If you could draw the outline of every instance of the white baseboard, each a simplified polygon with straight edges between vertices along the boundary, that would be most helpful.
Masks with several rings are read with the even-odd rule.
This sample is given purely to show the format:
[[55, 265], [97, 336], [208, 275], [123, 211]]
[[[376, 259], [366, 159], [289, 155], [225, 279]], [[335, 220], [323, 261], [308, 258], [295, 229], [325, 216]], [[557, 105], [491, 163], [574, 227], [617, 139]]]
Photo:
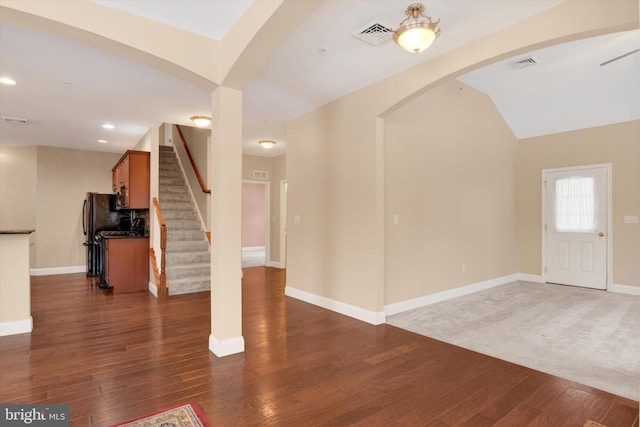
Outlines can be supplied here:
[[538, 283], [546, 283], [541, 275], [537, 275], [522, 273], [518, 273], [517, 275], [518, 277], [517, 281], [518, 280], [526, 281]]
[[47, 268], [34, 268], [30, 269], [30, 275], [33, 276], [60, 275], [58, 274], [86, 273], [87, 269], [87, 265], [82, 265], [78, 266], [59, 267]]
[[387, 305], [384, 307], [385, 313], [387, 316], [407, 311], [446, 300], [462, 296], [510, 283], [519, 279], [519, 273], [498, 278], [476, 283], [445, 291]]
[[615, 284], [611, 284], [609, 288], [609, 291], [619, 293], [633, 295], [640, 295], [640, 286], [624, 285]]
[[283, 264], [283, 263], [276, 261], [268, 261], [266, 264], [267, 267], [272, 267], [276, 268], [283, 269], [285, 268]]
[[263, 251], [265, 250], [265, 246], [255, 246], [253, 247], [242, 247], [242, 252], [257, 251]]
[[31, 333], [33, 329], [33, 320], [31, 316], [27, 319], [16, 321], [0, 322], [0, 336], [17, 335], [15, 334]]
[[156, 284], [150, 281], [148, 284], [149, 290], [149, 292], [155, 296], [157, 299], [158, 297], [157, 288]]
[[285, 295], [295, 298], [350, 317], [375, 325], [379, 325], [385, 323], [386, 320], [384, 312], [375, 312], [321, 296], [304, 291], [289, 286], [285, 286]]
[[209, 350], [219, 357], [223, 357], [225, 356], [244, 352], [244, 339], [242, 336], [221, 340], [217, 339], [214, 335], [210, 335], [209, 340]]

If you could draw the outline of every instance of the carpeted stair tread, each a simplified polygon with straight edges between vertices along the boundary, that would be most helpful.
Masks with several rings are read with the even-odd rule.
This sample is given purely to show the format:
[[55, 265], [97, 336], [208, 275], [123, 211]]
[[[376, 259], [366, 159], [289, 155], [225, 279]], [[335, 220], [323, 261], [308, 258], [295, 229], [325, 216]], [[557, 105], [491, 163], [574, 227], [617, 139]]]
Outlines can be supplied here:
[[181, 169], [172, 147], [162, 147], [160, 151], [159, 200], [163, 216], [168, 230], [166, 256], [166, 270], [169, 295], [176, 295], [210, 290], [210, 276], [211, 272], [210, 253], [210, 246], [208, 242]]

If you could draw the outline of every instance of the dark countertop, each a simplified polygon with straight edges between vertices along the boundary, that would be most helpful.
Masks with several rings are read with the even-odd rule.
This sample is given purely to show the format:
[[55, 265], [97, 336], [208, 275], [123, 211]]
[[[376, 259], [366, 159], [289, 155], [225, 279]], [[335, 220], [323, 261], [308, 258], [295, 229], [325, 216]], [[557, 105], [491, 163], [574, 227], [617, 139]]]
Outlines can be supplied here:
[[129, 235], [131, 236], [102, 236], [103, 239], [132, 239], [149, 238], [149, 236], [133, 236]]
[[30, 234], [36, 231], [33, 229], [15, 229], [13, 230], [0, 230], [0, 235], [5, 234]]

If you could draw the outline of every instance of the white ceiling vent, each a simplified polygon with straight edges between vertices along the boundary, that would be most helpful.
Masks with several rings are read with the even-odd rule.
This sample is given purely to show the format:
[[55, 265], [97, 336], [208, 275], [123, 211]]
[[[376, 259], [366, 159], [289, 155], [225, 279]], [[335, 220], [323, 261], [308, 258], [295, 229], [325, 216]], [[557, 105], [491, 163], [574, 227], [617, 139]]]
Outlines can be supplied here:
[[537, 64], [538, 62], [532, 57], [528, 57], [526, 58], [510, 62], [509, 63], [510, 66], [515, 69], [521, 69], [529, 67]]
[[370, 44], [377, 46], [383, 43], [392, 38], [393, 34], [393, 30], [386, 26], [376, 22], [367, 26], [353, 33], [353, 36]]
[[22, 118], [10, 117], [3, 116], [2, 118], [5, 122], [9, 124], [20, 125], [25, 125], [28, 123], [27, 119]]
[[254, 170], [253, 173], [253, 179], [258, 180], [269, 180], [269, 176], [268, 171], [264, 171]]

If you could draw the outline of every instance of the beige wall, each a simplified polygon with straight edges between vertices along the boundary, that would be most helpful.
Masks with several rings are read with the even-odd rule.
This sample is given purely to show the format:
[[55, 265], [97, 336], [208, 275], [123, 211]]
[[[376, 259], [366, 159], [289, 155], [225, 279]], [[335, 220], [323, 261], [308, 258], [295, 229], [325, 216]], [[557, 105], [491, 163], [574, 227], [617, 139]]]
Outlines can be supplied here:
[[[399, 108], [385, 120], [385, 236], [386, 248], [385, 305], [466, 285], [517, 273], [515, 207], [516, 155], [517, 143], [511, 131], [487, 96], [459, 82], [452, 80], [433, 89]], [[398, 215], [398, 224], [394, 224], [394, 215]]]
[[280, 259], [280, 212], [280, 182], [287, 179], [287, 159], [286, 155], [272, 158], [272, 174], [270, 175], [271, 187], [271, 195], [270, 199], [271, 207], [270, 222], [271, 220], [270, 237], [271, 251], [270, 255], [272, 262], [281, 263], [285, 260]]
[[86, 265], [86, 249], [82, 244], [84, 240], [82, 225], [82, 208], [86, 192], [112, 193], [112, 168], [122, 155], [117, 154], [46, 147], [38, 147], [38, 158], [36, 244], [36, 268], [79, 266]]
[[0, 196], [0, 218], [2, 222], [2, 228], [31, 228], [36, 230], [32, 237], [31, 268], [81, 267], [86, 265], [86, 252], [82, 227], [82, 208], [86, 192], [96, 192], [111, 193], [111, 169], [122, 155], [117, 154], [47, 147], [2, 148], [3, 165], [0, 172], [2, 179], [2, 192]]
[[29, 268], [29, 234], [0, 234], [0, 336], [29, 332], [32, 330]]
[[[0, 229], [35, 229], [37, 220], [36, 209], [37, 195], [36, 191], [37, 179], [37, 147], [0, 147]], [[30, 243], [30, 258], [31, 266], [35, 266], [35, 233], [29, 236]]]
[[521, 140], [518, 144], [518, 194], [517, 198], [518, 226], [518, 248], [520, 272], [541, 275], [542, 240], [541, 221], [541, 173], [542, 169], [606, 163], [612, 163], [613, 234], [612, 238], [613, 270], [612, 280], [614, 284], [640, 286], [640, 224], [623, 224], [624, 215], [640, 215], [640, 120], [624, 123]]

